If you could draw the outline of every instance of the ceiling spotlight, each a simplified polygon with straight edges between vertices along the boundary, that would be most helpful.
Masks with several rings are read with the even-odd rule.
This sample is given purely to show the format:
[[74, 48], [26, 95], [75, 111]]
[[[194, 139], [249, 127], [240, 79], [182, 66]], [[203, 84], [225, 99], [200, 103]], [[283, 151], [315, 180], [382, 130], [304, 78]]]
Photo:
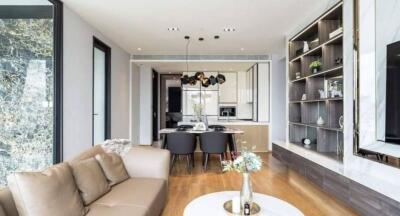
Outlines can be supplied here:
[[204, 39], [205, 38], [201, 37], [197, 40], [202, 41], [204, 41]]
[[167, 28], [168, 30], [169, 31], [180, 31], [179, 27], [171, 27]]
[[222, 29], [226, 32], [232, 32], [236, 31], [236, 29], [232, 27], [229, 27]]
[[141, 51], [143, 49], [139, 47], [139, 48], [136, 49], [139, 51]]
[[239, 50], [243, 51], [246, 49], [242, 48]]
[[219, 39], [221, 37], [219, 35], [215, 35], [214, 38], [215, 39]]

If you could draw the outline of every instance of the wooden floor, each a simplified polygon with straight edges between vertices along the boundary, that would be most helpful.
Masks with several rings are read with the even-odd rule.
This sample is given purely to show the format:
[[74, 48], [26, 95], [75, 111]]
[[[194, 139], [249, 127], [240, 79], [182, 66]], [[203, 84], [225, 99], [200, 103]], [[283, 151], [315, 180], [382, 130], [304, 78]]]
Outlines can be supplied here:
[[[314, 185], [302, 176], [290, 170], [268, 153], [261, 154], [263, 161], [263, 167], [261, 171], [257, 173], [253, 173], [251, 177], [254, 192], [261, 193], [277, 197], [290, 203], [302, 211], [307, 216], [345, 216], [358, 215], [339, 201], [333, 198]], [[210, 160], [209, 171], [203, 172], [201, 168], [201, 160], [200, 155], [196, 155], [196, 166], [191, 175], [186, 172], [186, 160], [182, 156], [182, 160], [177, 162], [173, 171], [170, 177], [169, 188], [169, 195], [166, 207], [163, 212], [162, 216], [179, 216], [183, 215], [184, 208], [190, 201], [199, 196], [214, 192], [230, 190], [239, 190], [241, 185], [241, 176], [236, 173], [221, 173], [218, 158], [213, 156]]]

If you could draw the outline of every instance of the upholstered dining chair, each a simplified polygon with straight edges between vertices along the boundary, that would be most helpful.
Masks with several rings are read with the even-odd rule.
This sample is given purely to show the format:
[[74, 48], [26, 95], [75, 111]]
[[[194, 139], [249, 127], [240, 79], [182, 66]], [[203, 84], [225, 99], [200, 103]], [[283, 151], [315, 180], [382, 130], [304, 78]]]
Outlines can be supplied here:
[[167, 135], [167, 148], [170, 152], [171, 153], [170, 174], [176, 161], [176, 157], [181, 155], [185, 155], [187, 160], [187, 170], [190, 174], [194, 163], [193, 165], [194, 157], [194, 153], [196, 146], [196, 136], [193, 134], [185, 132], [175, 132]]
[[200, 135], [200, 147], [203, 153], [203, 168], [205, 172], [207, 169], [209, 157], [210, 154], [218, 154], [220, 160], [221, 168], [222, 170], [222, 161], [224, 160], [226, 149], [227, 151], [228, 136], [227, 134], [219, 132], [205, 132]]

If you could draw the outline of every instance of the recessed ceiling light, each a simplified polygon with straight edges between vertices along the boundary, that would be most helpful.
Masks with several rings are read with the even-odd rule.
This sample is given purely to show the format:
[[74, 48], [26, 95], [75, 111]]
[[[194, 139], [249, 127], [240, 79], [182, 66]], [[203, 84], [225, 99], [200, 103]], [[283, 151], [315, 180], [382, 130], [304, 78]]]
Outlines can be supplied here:
[[239, 50], [243, 51], [246, 49], [242, 48]]
[[136, 49], [139, 51], [141, 51], [143, 49], [139, 47], [139, 48]]
[[168, 30], [169, 31], [180, 31], [179, 27], [171, 27], [167, 28]]
[[232, 27], [227, 27], [223, 29], [225, 32], [232, 32], [236, 31], [236, 29]]

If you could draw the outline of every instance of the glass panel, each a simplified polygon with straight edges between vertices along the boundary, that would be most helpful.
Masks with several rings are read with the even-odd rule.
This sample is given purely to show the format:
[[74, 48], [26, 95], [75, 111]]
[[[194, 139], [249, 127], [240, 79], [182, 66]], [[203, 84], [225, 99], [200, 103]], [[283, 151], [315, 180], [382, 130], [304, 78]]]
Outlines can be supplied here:
[[105, 86], [105, 76], [106, 56], [105, 52], [99, 49], [94, 48], [94, 101], [93, 125], [94, 129], [93, 133], [94, 139], [94, 144], [99, 144], [105, 141], [105, 120], [106, 116], [105, 109], [106, 104], [105, 99], [105, 93], [106, 95]]
[[200, 102], [200, 91], [183, 91], [183, 98], [182, 103], [183, 115], [194, 115], [193, 105], [201, 103]]
[[[48, 6], [49, 13], [36, 14], [31, 6], [18, 5], [24, 7], [31, 18], [26, 18], [27, 14], [22, 14], [23, 19], [0, 19], [0, 185], [6, 185], [6, 176], [15, 171], [22, 171], [41, 170], [53, 164], [53, 127], [54, 123], [53, 108], [54, 101], [53, 36], [53, 17], [47, 17], [53, 10], [52, 6]], [[49, 1], [43, 1], [43, 5], [47, 5]], [[16, 5], [19, 1], [13, 1]], [[14, 18], [19, 14], [13, 14]]]
[[207, 115], [211, 115], [218, 116], [218, 91], [201, 91], [202, 95], [201, 100], [201, 102], [204, 108], [206, 116]]

